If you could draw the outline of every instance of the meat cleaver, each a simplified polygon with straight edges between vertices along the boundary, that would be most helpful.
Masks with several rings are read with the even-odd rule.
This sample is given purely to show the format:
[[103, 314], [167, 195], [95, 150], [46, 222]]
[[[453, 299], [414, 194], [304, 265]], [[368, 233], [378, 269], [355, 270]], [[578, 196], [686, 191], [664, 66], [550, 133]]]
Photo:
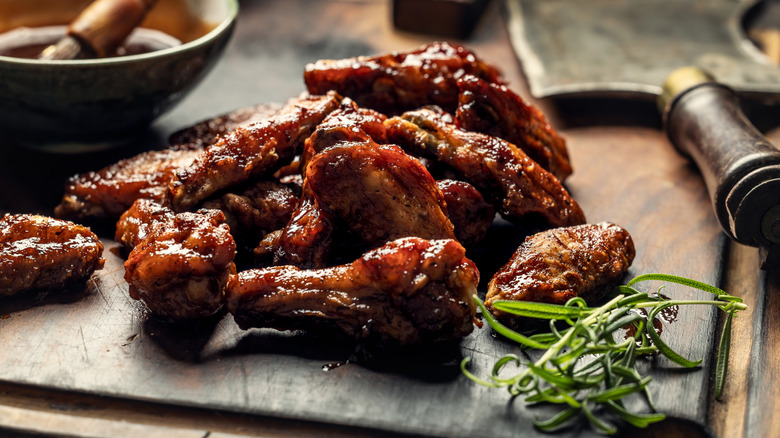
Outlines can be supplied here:
[[746, 13], [756, 6], [756, 1], [708, 0], [506, 0], [512, 43], [520, 59], [532, 95], [537, 98], [576, 97], [599, 97], [656, 99], [663, 114], [665, 131], [673, 144], [696, 163], [705, 181], [717, 217], [724, 231], [737, 242], [759, 248], [763, 269], [780, 268], [780, 153], [746, 118], [740, 108], [739, 97], [748, 97], [772, 104], [780, 103], [780, 71], [745, 37], [742, 24]]

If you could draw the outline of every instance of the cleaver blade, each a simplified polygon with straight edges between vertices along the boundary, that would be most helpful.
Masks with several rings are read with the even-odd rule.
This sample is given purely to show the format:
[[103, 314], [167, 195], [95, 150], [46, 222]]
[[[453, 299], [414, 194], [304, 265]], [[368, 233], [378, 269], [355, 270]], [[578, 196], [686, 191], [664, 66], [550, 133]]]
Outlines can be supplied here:
[[758, 247], [762, 269], [780, 269], [780, 151], [742, 114], [739, 96], [775, 104], [780, 103], [780, 70], [757, 50], [743, 32], [744, 15], [758, 3], [754, 1], [700, 0], [507, 0], [510, 36], [520, 59], [532, 95], [537, 98], [586, 97], [625, 97], [657, 100], [663, 115], [665, 132], [673, 146], [696, 163], [707, 187], [715, 214], [724, 232], [738, 243]]
[[741, 96], [762, 99], [778, 100], [780, 93], [780, 71], [746, 36], [743, 26], [745, 16], [759, 1], [709, 0], [506, 0], [510, 37], [521, 62], [532, 95], [537, 98], [560, 97], [618, 97], [654, 99], [661, 93], [661, 86], [669, 74], [678, 67], [695, 65], [710, 73], [716, 80], [729, 86]]

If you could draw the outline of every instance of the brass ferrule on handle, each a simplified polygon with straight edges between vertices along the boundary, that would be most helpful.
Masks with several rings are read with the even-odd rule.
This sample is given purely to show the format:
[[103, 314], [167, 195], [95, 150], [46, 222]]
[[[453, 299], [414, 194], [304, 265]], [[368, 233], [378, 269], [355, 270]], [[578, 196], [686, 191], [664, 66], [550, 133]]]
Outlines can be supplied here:
[[732, 238], [742, 244], [759, 247], [762, 258], [762, 268], [780, 268], [780, 153], [746, 117], [742, 111], [738, 97], [732, 89], [714, 80], [712, 76], [697, 68], [686, 67], [671, 74], [663, 87], [664, 91], [659, 98], [659, 105], [663, 108], [664, 128], [671, 142], [683, 154], [690, 157], [697, 165], [704, 179], [717, 217], [723, 230]]

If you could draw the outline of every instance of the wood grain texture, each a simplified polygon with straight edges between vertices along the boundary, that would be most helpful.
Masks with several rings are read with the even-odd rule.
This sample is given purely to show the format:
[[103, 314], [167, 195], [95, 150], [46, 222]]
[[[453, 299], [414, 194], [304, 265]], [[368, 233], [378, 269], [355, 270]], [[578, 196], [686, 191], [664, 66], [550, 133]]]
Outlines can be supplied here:
[[[381, 433], [455, 437], [490, 436], [497, 437], [542, 436], [531, 427], [531, 418], [547, 411], [527, 408], [521, 400], [512, 400], [506, 392], [480, 387], [461, 376], [456, 364], [461, 356], [472, 356], [473, 371], [484, 374], [498, 357], [517, 348], [492, 336], [487, 327], [474, 332], [442, 363], [409, 365], [412, 359], [372, 367], [350, 361], [350, 348], [305, 335], [262, 330], [240, 331], [228, 315], [187, 328], [172, 328], [148, 319], [139, 305], [128, 297], [121, 258], [114, 254], [110, 233], [104, 233], [107, 265], [82, 287], [46, 297], [17, 297], [0, 301], [0, 384], [117, 401], [126, 405], [169, 407], [184, 417], [206, 412], [295, 423], [300, 422], [363, 431], [369, 436]], [[146, 141], [125, 149], [74, 157], [52, 157], [35, 152], [0, 149], [0, 212], [50, 212], [61, 196], [65, 179], [72, 174], [100, 167], [149, 147], [159, 147], [170, 133], [209, 117], [261, 102], [281, 102], [303, 90], [302, 65], [321, 57], [336, 58], [412, 48], [431, 39], [391, 29], [389, 1], [244, 1], [235, 39], [210, 77], [176, 110], [159, 120], [146, 135]], [[567, 185], [591, 222], [612, 221], [630, 230], [637, 245], [637, 258], [628, 276], [655, 271], [681, 275], [721, 285], [728, 245], [715, 220], [703, 182], [693, 167], [672, 148], [657, 128], [598, 126], [563, 128], [575, 170]], [[685, 372], [664, 360], [648, 360], [645, 367], [653, 373], [652, 392], [658, 406], [686, 427], [688, 437], [710, 429], [709, 379], [717, 316], [711, 309], [682, 309], [677, 319], [664, 327], [663, 338], [688, 357], [706, 359], [701, 370]], [[500, 8], [494, 6], [467, 45], [483, 58], [499, 66], [513, 89], [526, 96], [524, 82], [503, 26]], [[525, 234], [523, 230], [498, 221], [483, 247], [472, 253], [486, 277], [508, 258]], [[751, 365], [751, 383], [771, 390], [772, 367]], [[747, 401], [760, 419], [748, 422], [768, 431], [770, 416], [760, 412], [760, 401], [751, 395]], [[671, 285], [663, 294], [678, 297], [703, 295]], [[561, 436], [592, 436], [592, 431], [567, 431]], [[324, 372], [324, 365], [349, 362]], [[753, 350], [753, 359], [770, 360]], [[768, 278], [765, 285], [776, 284], [777, 279]]]

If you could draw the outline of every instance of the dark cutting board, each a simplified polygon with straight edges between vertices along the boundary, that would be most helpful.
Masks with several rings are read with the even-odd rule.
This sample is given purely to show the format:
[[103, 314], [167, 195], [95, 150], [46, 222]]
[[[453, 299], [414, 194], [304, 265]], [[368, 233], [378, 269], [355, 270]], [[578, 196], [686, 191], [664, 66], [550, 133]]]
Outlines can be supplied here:
[[[350, 349], [301, 334], [262, 330], [240, 331], [229, 316], [185, 329], [174, 329], [147, 319], [140, 306], [128, 297], [121, 259], [107, 233], [104, 267], [85, 286], [58, 296], [0, 298], [0, 381], [115, 397], [341, 425], [354, 425], [383, 431], [449, 437], [489, 436], [493, 437], [534, 436], [531, 418], [549, 411], [528, 408], [520, 399], [512, 401], [506, 391], [484, 388], [463, 377], [457, 367], [458, 357], [472, 356], [472, 370], [485, 376], [495, 359], [516, 348], [492, 336], [488, 328], [477, 329], [445, 363], [402, 361], [374, 367], [348, 361]], [[303, 90], [301, 75], [304, 64], [321, 57], [341, 57], [412, 48], [431, 39], [392, 31], [387, 2], [314, 2], [278, 1], [243, 1], [237, 33], [224, 59], [195, 93], [176, 110], [159, 121], [130, 148], [78, 156], [59, 157], [2, 148], [0, 152], [0, 212], [50, 212], [59, 200], [66, 177], [74, 173], [95, 169], [151, 146], [159, 146], [172, 131], [218, 114], [260, 102], [281, 102]], [[638, 254], [629, 276], [652, 272], [676, 274], [719, 285], [727, 243], [714, 218], [705, 189], [696, 171], [668, 145], [658, 128], [564, 128], [575, 172], [566, 185], [592, 222], [611, 221], [626, 227], [635, 239]], [[706, 360], [699, 371], [685, 372], [664, 360], [647, 361], [654, 377], [650, 387], [660, 411], [705, 427], [717, 315], [710, 308], [681, 309], [677, 319], [663, 327], [663, 338], [687, 357]], [[468, 46], [503, 70], [512, 87], [524, 93], [522, 80], [497, 9], [492, 9]], [[477, 258], [508, 256], [522, 237], [520, 229], [498, 222]], [[673, 297], [707, 296], [671, 285], [664, 293]], [[488, 275], [497, 263], [495, 257], [483, 264], [483, 275]]]

